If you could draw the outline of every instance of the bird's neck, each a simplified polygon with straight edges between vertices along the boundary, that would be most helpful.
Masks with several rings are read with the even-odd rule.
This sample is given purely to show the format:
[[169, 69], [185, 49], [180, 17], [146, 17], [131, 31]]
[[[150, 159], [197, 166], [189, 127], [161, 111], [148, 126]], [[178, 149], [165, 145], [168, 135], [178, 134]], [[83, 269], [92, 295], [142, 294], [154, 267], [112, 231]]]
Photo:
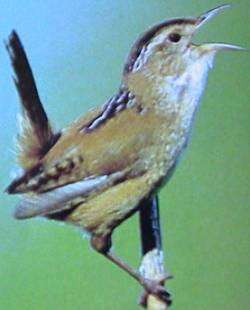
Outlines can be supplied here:
[[168, 117], [172, 115], [177, 121], [182, 122], [184, 126], [190, 126], [195, 111], [197, 107], [206, 84], [207, 76], [209, 69], [212, 66], [214, 55], [205, 55], [199, 58], [199, 60], [194, 60], [188, 55], [188, 61], [183, 60], [183, 58], [173, 62], [170, 57], [164, 57], [167, 55], [162, 55], [162, 57], [158, 56], [151, 59], [148, 63], [138, 70], [129, 74], [126, 78], [126, 82], [129, 90], [133, 93], [140, 105], [147, 109], [152, 109], [161, 116], [164, 114]]

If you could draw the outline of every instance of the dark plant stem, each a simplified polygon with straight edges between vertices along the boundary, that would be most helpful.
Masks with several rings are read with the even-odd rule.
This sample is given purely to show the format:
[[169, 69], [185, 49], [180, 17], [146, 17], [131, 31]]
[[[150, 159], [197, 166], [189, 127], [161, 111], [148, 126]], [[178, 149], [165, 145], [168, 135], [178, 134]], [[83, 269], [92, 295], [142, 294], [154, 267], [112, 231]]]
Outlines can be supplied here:
[[[158, 199], [157, 195], [156, 195], [149, 198], [143, 202], [140, 208], [140, 212], [139, 216], [140, 220], [141, 244], [142, 258], [140, 269], [141, 274], [148, 279], [157, 281], [163, 286], [165, 281], [168, 278], [164, 270], [164, 265], [162, 245], [161, 237], [160, 220], [160, 215], [159, 210]], [[142, 305], [147, 307], [148, 310], [153, 310], [168, 309], [168, 307], [171, 303], [170, 295], [166, 291], [167, 299], [159, 299], [158, 297], [144, 293], [141, 302]]]

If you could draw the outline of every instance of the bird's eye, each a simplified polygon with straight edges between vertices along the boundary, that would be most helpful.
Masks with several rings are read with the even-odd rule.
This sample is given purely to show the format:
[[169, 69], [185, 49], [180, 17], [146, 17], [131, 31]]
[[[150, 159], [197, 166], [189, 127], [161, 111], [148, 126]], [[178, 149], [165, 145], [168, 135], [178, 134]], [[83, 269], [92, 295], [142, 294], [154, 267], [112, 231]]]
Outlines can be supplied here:
[[171, 33], [169, 36], [169, 40], [174, 43], [176, 43], [180, 41], [181, 37], [182, 36], [178, 33]]

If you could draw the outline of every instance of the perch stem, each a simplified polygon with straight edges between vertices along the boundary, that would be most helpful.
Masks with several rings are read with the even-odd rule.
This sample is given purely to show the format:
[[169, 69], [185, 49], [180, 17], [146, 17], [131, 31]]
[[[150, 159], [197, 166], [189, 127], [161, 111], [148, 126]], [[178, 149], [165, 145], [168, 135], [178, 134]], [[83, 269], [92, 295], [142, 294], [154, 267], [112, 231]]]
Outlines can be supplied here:
[[[140, 272], [142, 276], [148, 279], [158, 281], [162, 286], [164, 283], [167, 278], [164, 268], [164, 263], [162, 246], [161, 235], [160, 222], [160, 218], [158, 202], [158, 197], [155, 195], [143, 202], [140, 211], [140, 221], [141, 243], [142, 258], [140, 268]], [[169, 303], [152, 294], [143, 293], [141, 304], [149, 310], [168, 310], [171, 303], [171, 301], [169, 297]]]

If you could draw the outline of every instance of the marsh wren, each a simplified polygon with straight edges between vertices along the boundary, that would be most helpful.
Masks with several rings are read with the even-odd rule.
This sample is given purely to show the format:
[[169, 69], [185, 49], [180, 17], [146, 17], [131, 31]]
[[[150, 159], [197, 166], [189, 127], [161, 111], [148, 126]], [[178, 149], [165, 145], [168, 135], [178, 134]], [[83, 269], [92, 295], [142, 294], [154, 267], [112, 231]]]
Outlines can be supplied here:
[[[166, 293], [160, 284], [143, 278], [140, 274], [114, 255], [110, 249], [112, 232], [122, 222], [137, 211], [140, 202], [149, 197], [166, 181], [177, 162], [180, 155], [187, 144], [195, 113], [205, 86], [208, 72], [212, 66], [216, 52], [223, 50], [241, 50], [242, 48], [234, 45], [215, 43], [196, 45], [192, 43], [193, 36], [202, 25], [227, 7], [225, 4], [195, 18], [179, 18], [165, 21], [154, 26], [140, 36], [133, 46], [125, 64], [119, 91], [102, 106], [88, 112], [59, 133], [54, 133], [40, 102], [34, 99], [32, 107], [26, 104], [25, 97], [22, 101], [23, 109], [22, 130], [18, 137], [19, 145], [18, 158], [20, 166], [24, 169], [23, 175], [12, 182], [6, 190], [11, 194], [22, 194], [14, 215], [18, 219], [40, 216], [73, 224], [89, 233], [92, 247], [129, 273], [150, 293], [162, 296]], [[19, 70], [14, 49], [18, 38], [14, 31], [9, 39], [8, 46], [14, 69]], [[16, 79], [16, 86], [20, 89], [26, 85]]]

